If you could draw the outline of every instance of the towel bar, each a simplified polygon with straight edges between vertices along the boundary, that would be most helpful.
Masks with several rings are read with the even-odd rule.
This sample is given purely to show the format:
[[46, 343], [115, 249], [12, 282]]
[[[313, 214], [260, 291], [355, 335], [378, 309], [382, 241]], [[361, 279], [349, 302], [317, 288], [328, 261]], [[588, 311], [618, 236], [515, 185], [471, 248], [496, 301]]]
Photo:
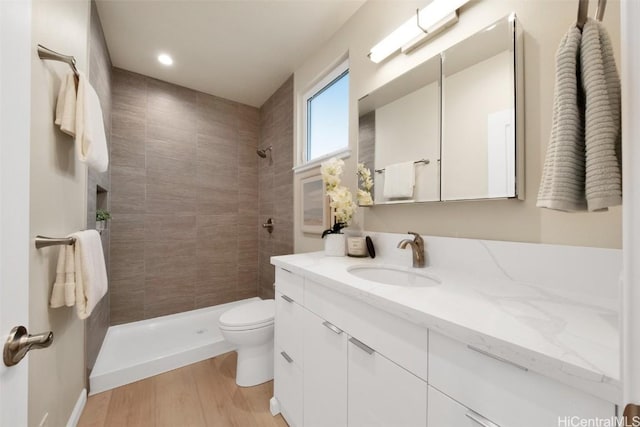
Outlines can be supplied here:
[[38, 235], [35, 239], [35, 245], [36, 249], [40, 249], [45, 247], [59, 245], [73, 245], [75, 242], [75, 238], [71, 237], [58, 238], [54, 238]]
[[76, 78], [79, 78], [79, 72], [76, 66], [76, 61], [75, 57], [61, 54], [46, 47], [38, 43], [37, 49], [38, 53], [40, 59], [47, 60], [51, 60], [63, 62], [68, 64], [71, 68]]
[[[430, 160], [428, 159], [422, 159], [413, 162], [414, 164], [418, 164], [422, 163], [425, 164], [425, 165], [430, 163]], [[383, 169], [375, 169], [375, 172], [378, 173], [383, 173], [385, 170], [385, 168], [381, 168]]]

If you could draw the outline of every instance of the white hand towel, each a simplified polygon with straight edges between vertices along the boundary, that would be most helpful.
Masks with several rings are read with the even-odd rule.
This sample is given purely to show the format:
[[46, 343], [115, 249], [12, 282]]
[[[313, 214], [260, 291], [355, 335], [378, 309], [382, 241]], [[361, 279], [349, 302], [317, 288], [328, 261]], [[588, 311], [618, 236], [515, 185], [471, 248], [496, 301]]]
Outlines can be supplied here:
[[76, 278], [75, 294], [77, 314], [80, 319], [87, 318], [100, 300], [107, 292], [108, 282], [102, 244], [99, 233], [95, 230], [88, 230], [79, 232], [72, 235], [76, 239], [75, 246], [75, 256]]
[[582, 90], [576, 77], [579, 73], [578, 59], [582, 34], [575, 24], [567, 33], [562, 40], [556, 54], [556, 64], [555, 87], [551, 135], [546, 154], [537, 202], [537, 207], [568, 211], [577, 211], [586, 210], [585, 190], [584, 121], [584, 114]]
[[66, 257], [65, 247], [61, 246], [59, 249], [58, 259], [56, 271], [56, 277], [51, 294], [50, 301], [50, 307], [55, 308], [61, 307], [65, 305], [65, 265]]
[[62, 131], [74, 137], [76, 133], [76, 96], [75, 75], [73, 72], [69, 72], [62, 80], [56, 105], [56, 112], [55, 124], [59, 126]]
[[588, 19], [583, 28], [581, 47], [581, 57], [582, 79], [585, 97], [586, 110], [585, 115], [585, 146], [586, 150], [585, 183], [586, 198], [589, 211], [602, 210], [622, 204], [621, 141], [621, 88], [610, 39], [603, 25], [592, 19]]
[[408, 198], [413, 197], [415, 182], [415, 166], [413, 162], [406, 162], [404, 163], [393, 164], [385, 167], [384, 184], [383, 194], [385, 198]]
[[65, 305], [69, 307], [73, 306], [76, 301], [75, 291], [76, 293], [76, 281], [75, 258], [75, 251], [73, 245], [66, 245], [65, 248], [65, 282], [64, 286], [65, 292]]
[[88, 80], [84, 74], [80, 73], [77, 96], [76, 117], [76, 149], [79, 159], [87, 164], [98, 172], [103, 172], [107, 171], [109, 159], [107, 145], [102, 112], [99, 98], [93, 87], [89, 84]]

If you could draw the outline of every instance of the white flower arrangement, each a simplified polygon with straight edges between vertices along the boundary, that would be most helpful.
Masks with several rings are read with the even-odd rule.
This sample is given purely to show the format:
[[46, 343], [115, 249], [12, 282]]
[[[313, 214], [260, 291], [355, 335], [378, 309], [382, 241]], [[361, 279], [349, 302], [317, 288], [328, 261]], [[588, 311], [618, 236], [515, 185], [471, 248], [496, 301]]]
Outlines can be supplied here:
[[371, 175], [370, 169], [366, 167], [364, 163], [358, 163], [358, 174], [359, 180], [362, 186], [362, 189], [358, 188], [357, 198], [359, 206], [369, 206], [373, 205], [373, 201], [371, 193], [371, 188], [372, 190], [374, 184]]
[[341, 185], [341, 176], [343, 172], [344, 161], [336, 158], [332, 158], [321, 164], [321, 173], [325, 187], [326, 193], [330, 199], [330, 207], [334, 209], [335, 215], [335, 223], [332, 229], [326, 230], [323, 234], [323, 238], [326, 234], [339, 233], [342, 228], [348, 226], [357, 208], [351, 193], [347, 187]]

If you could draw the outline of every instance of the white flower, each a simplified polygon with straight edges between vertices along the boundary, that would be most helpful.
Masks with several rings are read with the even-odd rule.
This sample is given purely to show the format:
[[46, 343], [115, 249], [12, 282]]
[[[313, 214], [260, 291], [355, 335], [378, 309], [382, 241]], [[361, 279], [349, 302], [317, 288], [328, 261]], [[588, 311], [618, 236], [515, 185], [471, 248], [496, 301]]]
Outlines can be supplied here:
[[368, 192], [370, 192], [374, 184], [371, 175], [371, 171], [366, 167], [364, 163], [358, 163], [358, 173], [359, 179], [362, 184], [362, 187]]
[[335, 188], [339, 186], [341, 182], [340, 176], [342, 175], [344, 165], [344, 161], [340, 159], [334, 157], [326, 161], [321, 164], [321, 173], [325, 186], [327, 192], [331, 191]]
[[348, 188], [343, 186], [338, 186], [328, 193], [331, 200], [330, 205], [335, 211], [336, 222], [347, 224], [352, 218], [357, 208], [356, 204], [353, 201], [352, 195]]
[[369, 206], [373, 205], [373, 200], [370, 192], [365, 190], [359, 189], [358, 190], [357, 197], [359, 206]]
[[321, 173], [325, 187], [326, 193], [330, 198], [330, 207], [334, 209], [335, 213], [336, 222], [344, 224], [346, 226], [352, 218], [357, 208], [351, 193], [347, 187], [341, 185], [341, 176], [343, 172], [344, 161], [335, 157], [326, 161], [321, 164]]

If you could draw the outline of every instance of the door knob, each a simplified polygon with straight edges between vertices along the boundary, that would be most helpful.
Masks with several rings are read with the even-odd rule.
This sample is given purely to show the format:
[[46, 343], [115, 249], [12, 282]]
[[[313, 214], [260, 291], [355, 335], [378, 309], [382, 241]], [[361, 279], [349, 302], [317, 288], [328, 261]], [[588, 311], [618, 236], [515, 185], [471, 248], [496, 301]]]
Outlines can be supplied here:
[[37, 349], [49, 347], [53, 341], [53, 332], [49, 331], [44, 333], [34, 335], [30, 335], [24, 326], [17, 326], [12, 329], [5, 343], [3, 353], [3, 358], [5, 366], [13, 366], [20, 362], [31, 349]]

